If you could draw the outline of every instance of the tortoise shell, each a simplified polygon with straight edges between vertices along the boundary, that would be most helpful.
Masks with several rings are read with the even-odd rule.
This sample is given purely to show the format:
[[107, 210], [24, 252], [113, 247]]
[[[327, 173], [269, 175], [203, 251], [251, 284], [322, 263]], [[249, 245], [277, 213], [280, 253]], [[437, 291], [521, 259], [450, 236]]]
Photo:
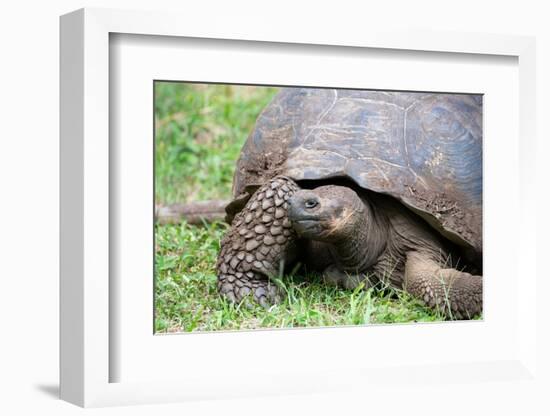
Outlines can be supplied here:
[[259, 116], [255, 126], [243, 147], [238, 161], [233, 184], [234, 201], [227, 206], [228, 219], [238, 212], [256, 188], [274, 176], [282, 174], [296, 181], [324, 180], [340, 178], [349, 179], [362, 188], [394, 197], [418, 214], [445, 237], [480, 256], [482, 248], [482, 95], [375, 91], [360, 90], [295, 88], [283, 88]]

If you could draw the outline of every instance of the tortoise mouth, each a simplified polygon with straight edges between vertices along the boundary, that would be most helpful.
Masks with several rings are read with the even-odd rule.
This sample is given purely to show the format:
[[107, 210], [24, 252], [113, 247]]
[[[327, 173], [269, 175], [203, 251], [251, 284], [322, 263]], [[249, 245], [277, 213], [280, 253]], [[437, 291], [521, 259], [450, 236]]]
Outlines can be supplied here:
[[289, 215], [289, 219], [293, 222], [317, 222], [323, 219], [318, 216], [319, 215], [307, 214], [303, 214], [301, 215]]
[[306, 217], [302, 218], [294, 219], [292, 221], [293, 227], [297, 234], [302, 237], [306, 236], [310, 236], [319, 234], [322, 230], [321, 224], [319, 222], [318, 218], [314, 217]]

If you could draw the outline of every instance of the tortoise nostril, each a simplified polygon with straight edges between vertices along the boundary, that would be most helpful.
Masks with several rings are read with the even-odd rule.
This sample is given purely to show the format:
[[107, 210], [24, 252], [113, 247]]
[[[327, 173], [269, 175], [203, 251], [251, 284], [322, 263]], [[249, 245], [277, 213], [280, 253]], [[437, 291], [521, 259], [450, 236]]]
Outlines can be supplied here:
[[317, 201], [313, 199], [307, 199], [304, 204], [306, 208], [310, 209], [316, 207], [318, 205], [318, 201]]

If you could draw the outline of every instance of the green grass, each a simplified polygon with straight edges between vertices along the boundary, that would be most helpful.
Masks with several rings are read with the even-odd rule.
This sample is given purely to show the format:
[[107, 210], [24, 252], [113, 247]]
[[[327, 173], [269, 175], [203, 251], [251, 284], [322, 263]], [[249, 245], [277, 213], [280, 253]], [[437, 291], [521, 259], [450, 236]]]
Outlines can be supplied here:
[[351, 325], [408, 322], [424, 322], [442, 320], [442, 316], [424, 307], [421, 303], [404, 292], [393, 289], [345, 290], [322, 284], [317, 276], [308, 276], [307, 280], [299, 276], [283, 278], [286, 296], [283, 302], [268, 309], [250, 303], [232, 304], [218, 295], [216, 287], [215, 263], [221, 237], [227, 228], [226, 224], [211, 224], [207, 226], [194, 226], [185, 223], [177, 225], [157, 226], [156, 242], [157, 246], [156, 269], [156, 308], [155, 331], [160, 332], [179, 332], [273, 328]]
[[[442, 320], [441, 316], [425, 307], [404, 292], [388, 289], [381, 291], [372, 289], [348, 291], [321, 284], [318, 278], [309, 275], [307, 280], [298, 276], [283, 278], [287, 296], [283, 302], [267, 310], [258, 306], [233, 305], [219, 296], [216, 289], [215, 264], [221, 237], [227, 228], [227, 224], [212, 224], [204, 226], [194, 226], [183, 223], [179, 225], [156, 225], [155, 292], [155, 328], [157, 332], [180, 332], [185, 331], [349, 325]], [[156, 143], [156, 156], [155, 171], [156, 202], [161, 204], [211, 199], [230, 199], [233, 175], [238, 155], [260, 112], [276, 93], [275, 88], [187, 84], [158, 82], [155, 87]]]
[[155, 85], [155, 123], [156, 131], [155, 186], [157, 203], [187, 202], [196, 200], [217, 199], [229, 199], [231, 195], [231, 188], [235, 164], [243, 144], [254, 125], [257, 117], [278, 90], [274, 88], [158, 82]]

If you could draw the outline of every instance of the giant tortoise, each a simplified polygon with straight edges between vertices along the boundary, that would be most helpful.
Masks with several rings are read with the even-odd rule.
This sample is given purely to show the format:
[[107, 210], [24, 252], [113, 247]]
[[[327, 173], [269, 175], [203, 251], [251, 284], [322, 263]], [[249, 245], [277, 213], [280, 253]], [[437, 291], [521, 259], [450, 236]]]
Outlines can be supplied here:
[[348, 288], [363, 284], [367, 287], [381, 282], [406, 291], [451, 318], [467, 319], [482, 312], [482, 100], [480, 95], [299, 88], [287, 88], [281, 90], [260, 115], [241, 152], [233, 182], [234, 200], [225, 208], [231, 227], [222, 240], [217, 266], [219, 292], [232, 301], [239, 301], [248, 295], [265, 306], [279, 301], [281, 293], [273, 278], [299, 261], [309, 270], [318, 271], [326, 282]]

